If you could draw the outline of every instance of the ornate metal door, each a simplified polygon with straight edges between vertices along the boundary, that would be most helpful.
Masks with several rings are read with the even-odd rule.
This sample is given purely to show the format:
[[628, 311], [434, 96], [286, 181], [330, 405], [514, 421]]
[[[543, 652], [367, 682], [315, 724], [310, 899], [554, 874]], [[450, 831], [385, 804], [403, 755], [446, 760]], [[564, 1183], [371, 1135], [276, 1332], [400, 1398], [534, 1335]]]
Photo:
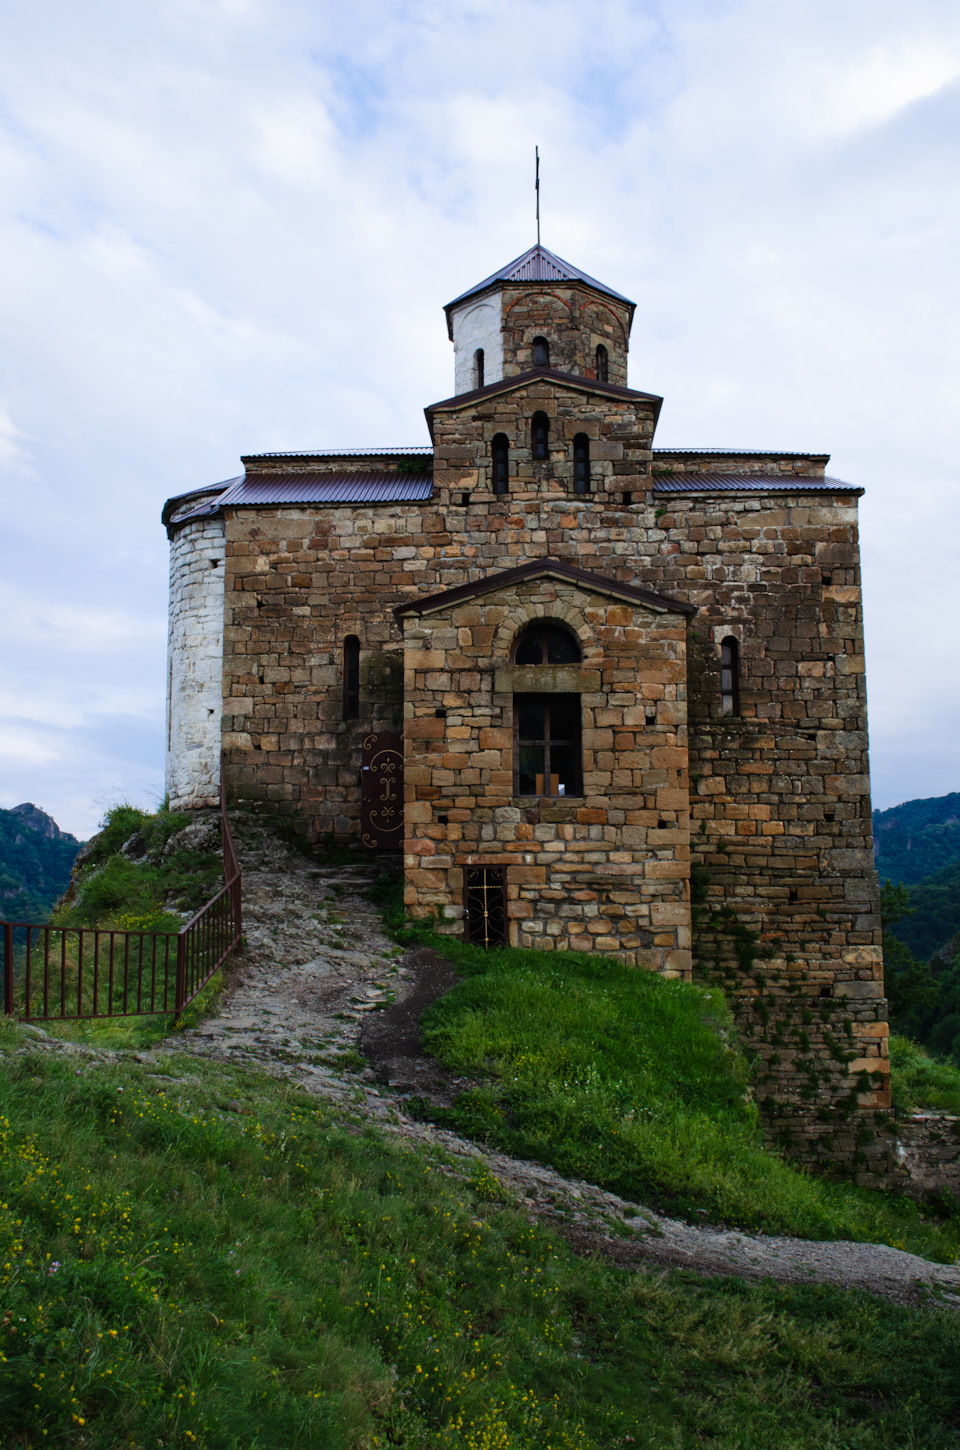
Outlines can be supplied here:
[[362, 748], [361, 795], [361, 828], [363, 844], [370, 849], [401, 851], [403, 838], [403, 737], [397, 732], [381, 732], [365, 737]]
[[503, 867], [467, 867], [465, 871], [465, 883], [467, 938], [470, 942], [487, 948], [505, 945], [506, 936], [505, 883], [505, 872]]

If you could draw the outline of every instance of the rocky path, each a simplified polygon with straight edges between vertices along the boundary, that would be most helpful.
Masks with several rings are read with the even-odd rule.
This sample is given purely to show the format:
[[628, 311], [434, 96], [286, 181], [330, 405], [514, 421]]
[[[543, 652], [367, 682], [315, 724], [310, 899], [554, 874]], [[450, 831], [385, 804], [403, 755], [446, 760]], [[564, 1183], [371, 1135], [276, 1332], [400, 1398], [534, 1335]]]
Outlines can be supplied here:
[[[368, 896], [377, 869], [361, 864], [339, 867], [316, 866], [262, 825], [238, 817], [234, 833], [244, 875], [244, 925], [247, 944], [217, 1015], [137, 1056], [146, 1064], [160, 1065], [165, 1057], [189, 1055], [213, 1058], [268, 1073], [342, 1107], [353, 1119], [374, 1120], [380, 1129], [427, 1148], [439, 1171], [468, 1178], [482, 1163], [523, 1211], [554, 1224], [578, 1253], [607, 1257], [624, 1266], [680, 1267], [703, 1274], [856, 1287], [904, 1304], [933, 1297], [960, 1309], [960, 1268], [936, 1265], [905, 1252], [881, 1246], [772, 1237], [679, 1222], [623, 1200], [592, 1185], [568, 1180], [546, 1167], [483, 1149], [456, 1135], [409, 1117], [405, 1107], [411, 1092], [431, 1097], [457, 1087], [417, 1054], [419, 1011], [454, 981], [448, 966], [429, 952], [404, 953], [387, 936]], [[85, 1051], [29, 1026], [23, 1030], [48, 1050]], [[357, 1050], [362, 1046], [381, 1066], [379, 1079]]]

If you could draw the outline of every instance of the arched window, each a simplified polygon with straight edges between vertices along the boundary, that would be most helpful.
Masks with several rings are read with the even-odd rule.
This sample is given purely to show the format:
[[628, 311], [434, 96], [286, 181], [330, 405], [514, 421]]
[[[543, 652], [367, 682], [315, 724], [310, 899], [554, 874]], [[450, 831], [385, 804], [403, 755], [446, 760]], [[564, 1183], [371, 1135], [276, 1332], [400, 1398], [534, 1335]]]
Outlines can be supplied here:
[[605, 383], [609, 381], [609, 366], [608, 353], [606, 347], [601, 344], [596, 347], [596, 376], [598, 381]]
[[478, 348], [474, 355], [474, 387], [481, 390], [484, 386], [484, 349]]
[[726, 637], [721, 644], [721, 706], [723, 715], [740, 715], [739, 697], [739, 643], [734, 637]]
[[506, 494], [509, 486], [509, 443], [506, 435], [501, 433], [494, 437], [491, 444], [492, 470], [492, 485], [494, 494]]
[[590, 459], [589, 440], [586, 434], [578, 434], [574, 439], [573, 451], [574, 459], [574, 492], [580, 495], [590, 493]]
[[549, 460], [549, 420], [546, 414], [542, 412], [536, 412], [532, 420], [532, 456], [535, 461]]
[[514, 662], [519, 665], [562, 664], [580, 663], [581, 657], [580, 646], [574, 636], [562, 627], [551, 623], [539, 623], [529, 627], [519, 635], [514, 652]]
[[549, 367], [549, 345], [547, 341], [544, 337], [536, 337], [533, 341], [533, 367]]
[[351, 635], [345, 638], [343, 644], [343, 716], [345, 720], [358, 719], [360, 712], [360, 642], [357, 636]]

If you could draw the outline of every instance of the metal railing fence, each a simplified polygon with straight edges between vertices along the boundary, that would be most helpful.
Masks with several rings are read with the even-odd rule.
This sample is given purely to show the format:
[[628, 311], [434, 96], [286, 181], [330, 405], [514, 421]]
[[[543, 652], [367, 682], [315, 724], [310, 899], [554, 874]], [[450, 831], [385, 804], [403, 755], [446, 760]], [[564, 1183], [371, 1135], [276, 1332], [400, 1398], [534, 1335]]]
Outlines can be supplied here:
[[220, 809], [225, 885], [176, 933], [84, 927], [61, 927], [19, 922], [2, 922], [4, 1013], [34, 1020], [72, 1020], [174, 1014], [179, 1015], [240, 943], [242, 932], [242, 878], [227, 814], [224, 768], [220, 765]]

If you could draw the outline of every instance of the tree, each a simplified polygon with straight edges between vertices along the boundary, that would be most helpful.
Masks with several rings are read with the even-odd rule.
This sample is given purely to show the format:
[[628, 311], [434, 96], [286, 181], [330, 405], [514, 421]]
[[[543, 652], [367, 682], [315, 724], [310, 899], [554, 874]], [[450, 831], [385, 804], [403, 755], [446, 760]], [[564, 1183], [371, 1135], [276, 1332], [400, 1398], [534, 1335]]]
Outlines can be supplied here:
[[928, 964], [920, 961], [909, 948], [892, 934], [890, 928], [905, 917], [913, 914], [908, 889], [902, 882], [894, 886], [889, 879], [881, 886], [880, 899], [885, 987], [890, 1009], [890, 1015], [895, 1024], [905, 1031], [909, 1015], [926, 1013], [936, 1004], [940, 994], [940, 985]]

